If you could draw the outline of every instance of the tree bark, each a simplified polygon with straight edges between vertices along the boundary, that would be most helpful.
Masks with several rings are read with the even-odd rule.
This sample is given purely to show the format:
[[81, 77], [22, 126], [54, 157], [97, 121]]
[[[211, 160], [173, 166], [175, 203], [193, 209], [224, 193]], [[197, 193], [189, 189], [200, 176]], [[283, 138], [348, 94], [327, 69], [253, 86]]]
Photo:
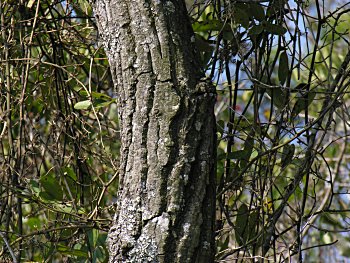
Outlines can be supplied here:
[[101, 40], [108, 57], [118, 97], [121, 139], [120, 176], [117, 210], [108, 238], [110, 262], [213, 262], [215, 250], [214, 231], [215, 203], [215, 153], [216, 149], [214, 108], [215, 98], [215, 89], [204, 77], [195, 49], [194, 36], [183, 0], [162, 1], [156, 0], [96, 0], [93, 4]]

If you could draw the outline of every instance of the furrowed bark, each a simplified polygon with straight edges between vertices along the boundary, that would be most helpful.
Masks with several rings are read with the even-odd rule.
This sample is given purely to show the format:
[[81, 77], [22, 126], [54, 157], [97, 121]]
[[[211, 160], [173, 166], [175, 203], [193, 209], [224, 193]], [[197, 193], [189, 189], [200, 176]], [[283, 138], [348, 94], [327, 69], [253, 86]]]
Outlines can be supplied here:
[[215, 250], [214, 236], [215, 196], [215, 119], [213, 111], [215, 100], [215, 89], [203, 76], [195, 51], [194, 37], [183, 1], [135, 0], [97, 0], [93, 4], [102, 44], [106, 50], [118, 96], [118, 105], [121, 131], [120, 184], [116, 214], [109, 235], [110, 262], [213, 262]]

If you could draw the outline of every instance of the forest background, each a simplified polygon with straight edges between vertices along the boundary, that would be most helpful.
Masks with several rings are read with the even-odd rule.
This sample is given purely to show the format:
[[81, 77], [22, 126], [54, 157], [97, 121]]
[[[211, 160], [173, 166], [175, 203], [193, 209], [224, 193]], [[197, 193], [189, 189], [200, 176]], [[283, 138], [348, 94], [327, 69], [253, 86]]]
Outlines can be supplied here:
[[[203, 70], [216, 88], [217, 98], [215, 114], [217, 120], [216, 193], [217, 200], [216, 223], [216, 262], [239, 262], [264, 257], [274, 262], [299, 261], [306, 257], [309, 262], [350, 262], [349, 212], [349, 113], [350, 99], [348, 94], [350, 53], [349, 44], [350, 11], [348, 2], [318, 1], [187, 1], [187, 6]], [[0, 0], [1, 33], [0, 38], [0, 181], [0, 260], [12, 262], [106, 262], [108, 258], [106, 238], [114, 214], [118, 188], [118, 174], [120, 142], [117, 103], [118, 95], [114, 88], [107, 58], [100, 44], [94, 14], [89, 3], [83, 0], [65, 1], [34, 0], [26, 1]]]

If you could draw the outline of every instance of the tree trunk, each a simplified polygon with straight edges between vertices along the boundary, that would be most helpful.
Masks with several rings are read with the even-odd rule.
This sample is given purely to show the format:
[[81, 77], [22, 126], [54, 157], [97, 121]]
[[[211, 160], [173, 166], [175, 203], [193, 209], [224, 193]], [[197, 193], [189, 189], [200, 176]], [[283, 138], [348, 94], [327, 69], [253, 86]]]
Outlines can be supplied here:
[[120, 123], [121, 146], [119, 191], [116, 214], [108, 238], [110, 257], [110, 262], [213, 262], [215, 250], [214, 231], [215, 203], [215, 119], [213, 111], [215, 100], [215, 89], [203, 76], [195, 49], [193, 33], [184, 2], [180, 0], [167, 1], [151, 0], [95, 0], [94, 9], [99, 28], [100, 36], [108, 57], [117, 92]]

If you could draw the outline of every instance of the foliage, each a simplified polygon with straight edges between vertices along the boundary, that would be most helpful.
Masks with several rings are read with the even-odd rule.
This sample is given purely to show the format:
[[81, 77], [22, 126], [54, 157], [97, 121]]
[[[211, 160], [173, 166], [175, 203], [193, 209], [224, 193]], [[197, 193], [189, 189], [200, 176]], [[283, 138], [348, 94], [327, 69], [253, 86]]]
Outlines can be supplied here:
[[[348, 230], [349, 202], [347, 194], [349, 185], [348, 108], [349, 65], [350, 61], [348, 25], [349, 13], [348, 5], [324, 5], [317, 0], [308, 2], [280, 0], [264, 1], [219, 1], [186, 1], [191, 19], [198, 51], [203, 68], [216, 87], [218, 95], [216, 108], [218, 143], [217, 166], [217, 262], [224, 262], [263, 257], [275, 262], [296, 261], [306, 257], [310, 261], [318, 261], [321, 254], [325, 261], [334, 254], [338, 261], [350, 257], [349, 238], [341, 233]], [[0, 44], [1, 55], [0, 72], [1, 101], [0, 146], [0, 227], [1, 259], [17, 261], [60, 262], [64, 260], [72, 262], [105, 262], [108, 257], [105, 241], [113, 210], [113, 202], [117, 191], [119, 143], [116, 97], [105, 54], [98, 44], [98, 35], [91, 7], [84, 0], [62, 1], [23, 1], [1, 0], [0, 5], [1, 27]]]
[[0, 230], [3, 235], [1, 240], [2, 248], [0, 255], [1, 261], [11, 258], [11, 252], [16, 255], [17, 261], [60, 262], [65, 259], [69, 259], [73, 262], [105, 262], [108, 256], [105, 244], [106, 235], [113, 210], [112, 201], [117, 189], [116, 184], [119, 148], [117, 113], [112, 82], [105, 54], [97, 43], [96, 25], [92, 17], [91, 7], [84, 1], [1, 1], [1, 34], [0, 39], [1, 45], [0, 83], [1, 87], [1, 121], [0, 174], [1, 180], [0, 191], [1, 195]]
[[[217, 262], [230, 262], [238, 258], [266, 258], [274, 262], [297, 261], [307, 258], [309, 262], [319, 262], [317, 255], [331, 255], [333, 246], [338, 259], [348, 256], [346, 237], [340, 233], [348, 230], [347, 219], [349, 215], [347, 208], [349, 203], [345, 189], [349, 184], [347, 158], [349, 152], [348, 141], [348, 95], [350, 54], [348, 50], [348, 29], [349, 9], [323, 5], [318, 1], [308, 2], [276, 0], [259, 2], [243, 1], [234, 1], [197, 2], [191, 10], [194, 31], [202, 39], [198, 49], [201, 54], [203, 66], [217, 87], [218, 97], [216, 112], [218, 122], [217, 207]], [[212, 48], [203, 50], [204, 42]]]

